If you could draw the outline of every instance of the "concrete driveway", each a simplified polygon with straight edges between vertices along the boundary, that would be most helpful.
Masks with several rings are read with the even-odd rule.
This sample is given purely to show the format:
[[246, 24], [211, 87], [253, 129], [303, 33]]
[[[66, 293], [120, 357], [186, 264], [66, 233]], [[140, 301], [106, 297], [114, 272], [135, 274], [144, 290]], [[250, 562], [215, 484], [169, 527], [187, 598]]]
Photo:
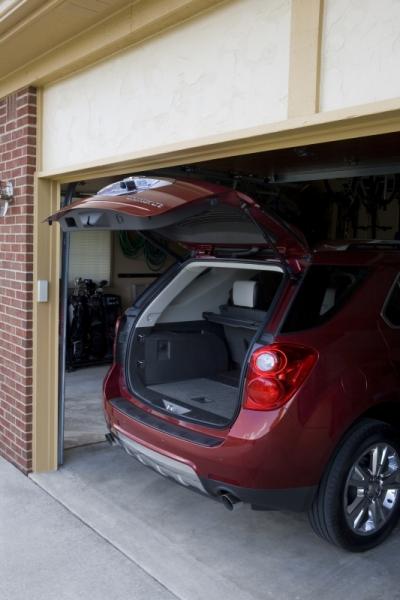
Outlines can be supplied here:
[[[227, 598], [242, 600], [268, 599], [283, 600], [343, 599], [352, 600], [400, 599], [400, 576], [399, 572], [400, 538], [398, 529], [382, 547], [362, 555], [348, 554], [325, 543], [312, 533], [304, 515], [274, 512], [254, 512], [245, 507], [234, 513], [227, 512], [220, 504], [184, 488], [158, 475], [124, 454], [122, 450], [99, 444], [67, 450], [65, 466], [59, 472], [31, 476], [35, 482], [120, 552], [121, 561], [129, 560], [135, 568], [139, 567], [163, 587], [166, 593], [183, 600], [219, 600]], [[119, 576], [110, 563], [108, 574], [111, 581]], [[131, 598], [139, 598], [132, 592]], [[150, 595], [149, 600], [159, 597]]]
[[175, 596], [147, 574], [138, 566], [90, 528], [16, 469], [0, 457], [0, 600], [128, 600], [175, 600]]

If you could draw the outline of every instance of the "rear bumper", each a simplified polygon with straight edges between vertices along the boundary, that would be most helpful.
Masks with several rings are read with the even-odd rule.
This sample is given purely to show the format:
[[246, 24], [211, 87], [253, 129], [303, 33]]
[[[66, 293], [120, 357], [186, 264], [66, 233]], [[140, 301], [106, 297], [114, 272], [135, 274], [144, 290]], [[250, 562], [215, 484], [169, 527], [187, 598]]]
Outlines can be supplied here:
[[[284, 419], [280, 410], [262, 413], [243, 409], [230, 429], [224, 431], [184, 425], [177, 420], [160, 415], [135, 401], [119, 396], [119, 386], [109, 384], [105, 388], [104, 405], [106, 421], [110, 430], [124, 435], [135, 442], [179, 462], [186, 464], [194, 470], [200, 480], [216, 482], [216, 486], [249, 489], [250, 503], [259, 503], [252, 499], [252, 490], [287, 490], [308, 488], [302, 496], [308, 497], [308, 489], [318, 485], [324, 468], [324, 456], [327, 452], [330, 440], [325, 429], [316, 427], [308, 429], [301, 423], [296, 404], [284, 413]], [[261, 502], [275, 507], [277, 494], [273, 493], [271, 502]], [[214, 487], [210, 486], [209, 493], [214, 494]], [[298, 504], [297, 500], [288, 504]]]
[[130, 455], [146, 466], [150, 467], [161, 475], [172, 479], [181, 485], [188, 487], [217, 499], [221, 499], [223, 495], [228, 495], [238, 501], [249, 504], [256, 510], [279, 510], [302, 511], [307, 510], [311, 505], [317, 486], [282, 489], [256, 489], [227, 484], [221, 481], [199, 477], [194, 468], [183, 462], [169, 457], [145, 446], [119, 432], [113, 431], [107, 436], [108, 440], [119, 445]]
[[114, 441], [121, 445], [125, 451], [146, 466], [150, 467], [161, 475], [171, 478], [181, 485], [194, 488], [204, 493], [207, 493], [200, 479], [193, 468], [186, 464], [171, 458], [153, 450], [133, 440], [119, 432], [110, 434]]

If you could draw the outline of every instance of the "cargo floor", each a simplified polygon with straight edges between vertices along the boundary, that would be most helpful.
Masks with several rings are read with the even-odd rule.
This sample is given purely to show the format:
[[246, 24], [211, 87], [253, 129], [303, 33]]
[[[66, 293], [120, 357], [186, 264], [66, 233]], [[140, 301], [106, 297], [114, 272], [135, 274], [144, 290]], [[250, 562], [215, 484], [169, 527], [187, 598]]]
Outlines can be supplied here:
[[238, 389], [237, 387], [211, 379], [205, 378], [192, 378], [194, 379], [183, 380], [149, 386], [150, 389], [166, 397], [171, 400], [177, 400], [183, 402], [187, 405], [195, 407], [225, 418], [231, 418], [236, 410]]

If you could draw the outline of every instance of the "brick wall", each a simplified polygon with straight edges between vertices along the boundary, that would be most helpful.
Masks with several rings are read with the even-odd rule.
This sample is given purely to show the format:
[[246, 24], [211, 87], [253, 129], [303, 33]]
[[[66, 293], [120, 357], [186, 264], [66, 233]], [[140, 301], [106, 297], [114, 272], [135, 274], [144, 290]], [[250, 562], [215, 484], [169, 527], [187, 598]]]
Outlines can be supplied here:
[[26, 88], [0, 100], [0, 179], [14, 182], [14, 200], [6, 217], [0, 217], [0, 454], [26, 472], [31, 471], [32, 455], [32, 313], [33, 259], [33, 179], [36, 157], [36, 92], [34, 88]]

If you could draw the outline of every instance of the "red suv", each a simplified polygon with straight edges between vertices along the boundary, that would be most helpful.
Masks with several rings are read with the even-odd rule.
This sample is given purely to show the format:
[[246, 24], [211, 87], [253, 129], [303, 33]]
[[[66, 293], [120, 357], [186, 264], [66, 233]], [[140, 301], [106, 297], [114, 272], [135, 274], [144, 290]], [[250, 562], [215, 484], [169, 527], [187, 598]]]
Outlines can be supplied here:
[[308, 510], [313, 529], [324, 538], [351, 551], [364, 551], [380, 543], [395, 526], [400, 510], [400, 443], [397, 427], [400, 422], [400, 307], [399, 248], [395, 243], [369, 242], [326, 245], [312, 252], [301, 234], [280, 219], [265, 212], [247, 195], [212, 183], [138, 177], [131, 177], [100, 192], [97, 196], [76, 202], [49, 218], [60, 222], [64, 230], [103, 229], [135, 230], [155, 244], [185, 249], [189, 252], [149, 287], [120, 320], [115, 347], [115, 361], [104, 382], [104, 407], [110, 441], [120, 443], [127, 452], [162, 474], [220, 500], [230, 511], [244, 502], [256, 509]]

